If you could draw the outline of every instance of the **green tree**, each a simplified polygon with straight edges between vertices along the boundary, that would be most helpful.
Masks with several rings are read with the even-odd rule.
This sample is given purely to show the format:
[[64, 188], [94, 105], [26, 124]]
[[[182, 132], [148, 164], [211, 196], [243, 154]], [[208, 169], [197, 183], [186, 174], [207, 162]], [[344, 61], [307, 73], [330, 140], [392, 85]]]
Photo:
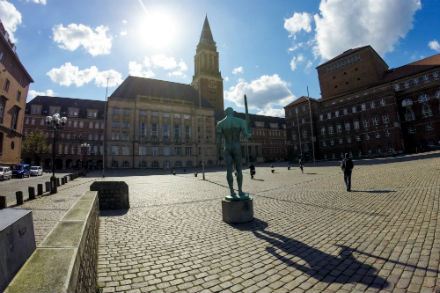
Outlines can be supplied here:
[[39, 163], [41, 158], [40, 154], [47, 153], [48, 151], [48, 147], [46, 139], [43, 132], [37, 130], [27, 135], [23, 143], [22, 148], [22, 157], [25, 158], [29, 158], [35, 163]]

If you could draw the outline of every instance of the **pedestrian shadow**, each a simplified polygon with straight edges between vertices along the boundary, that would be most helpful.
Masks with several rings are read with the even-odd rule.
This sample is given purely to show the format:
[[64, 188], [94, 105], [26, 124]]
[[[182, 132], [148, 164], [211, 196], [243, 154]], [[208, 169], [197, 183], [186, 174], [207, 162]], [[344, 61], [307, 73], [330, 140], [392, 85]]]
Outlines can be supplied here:
[[303, 174], [312, 175], [317, 175], [317, 173], [310, 172], [306, 172]]
[[264, 179], [260, 179], [254, 178], [251, 180], [258, 181], [264, 181]]
[[381, 194], [384, 193], [392, 193], [397, 191], [394, 190], [351, 190], [351, 192], [356, 192], [373, 193]]
[[[254, 221], [249, 223], [237, 225], [231, 225], [235, 228], [245, 231], [250, 231], [258, 238], [265, 241], [272, 246], [266, 246], [266, 251], [287, 265], [296, 269], [316, 279], [321, 282], [346, 284], [349, 283], [359, 283], [369, 287], [378, 289], [385, 288], [390, 284], [386, 280], [377, 275], [376, 269], [372, 266], [361, 262], [356, 259], [352, 253], [357, 250], [342, 245], [338, 256], [331, 255], [317, 249], [294, 239], [286, 237], [280, 234], [266, 230], [268, 223], [255, 218]], [[296, 262], [291, 259], [298, 256], [302, 261]], [[306, 264], [300, 264], [303, 260]]]

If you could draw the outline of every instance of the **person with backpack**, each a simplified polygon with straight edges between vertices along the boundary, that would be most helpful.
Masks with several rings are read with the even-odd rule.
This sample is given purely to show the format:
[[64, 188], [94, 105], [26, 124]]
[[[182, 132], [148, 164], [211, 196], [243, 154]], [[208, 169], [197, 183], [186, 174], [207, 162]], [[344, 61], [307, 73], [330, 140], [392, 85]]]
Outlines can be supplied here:
[[347, 189], [348, 192], [352, 191], [351, 190], [351, 178], [352, 172], [354, 165], [352, 159], [350, 158], [348, 153], [345, 153], [344, 158], [341, 163], [341, 168], [344, 173], [344, 179]]

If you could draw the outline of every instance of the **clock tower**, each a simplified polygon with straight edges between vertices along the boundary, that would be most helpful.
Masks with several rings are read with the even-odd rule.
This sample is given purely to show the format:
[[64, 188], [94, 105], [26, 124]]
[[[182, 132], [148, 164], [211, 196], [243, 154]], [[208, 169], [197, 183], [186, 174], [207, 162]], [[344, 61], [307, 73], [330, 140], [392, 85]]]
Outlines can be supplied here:
[[193, 80], [191, 85], [197, 90], [202, 97], [214, 106], [216, 110], [222, 111], [224, 110], [223, 85], [223, 79], [219, 70], [219, 54], [217, 50], [216, 44], [213, 39], [207, 16], [206, 15], [199, 43], [196, 50], [196, 54], [194, 58], [194, 73]]

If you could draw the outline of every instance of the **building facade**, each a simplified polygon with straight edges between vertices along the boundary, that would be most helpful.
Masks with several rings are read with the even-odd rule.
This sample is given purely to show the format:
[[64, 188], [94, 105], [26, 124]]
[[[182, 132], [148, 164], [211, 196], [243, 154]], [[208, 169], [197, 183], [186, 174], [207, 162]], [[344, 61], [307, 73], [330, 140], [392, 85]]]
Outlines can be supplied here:
[[[349, 153], [356, 158], [389, 155], [393, 155], [398, 153], [423, 151], [438, 145], [440, 140], [440, 79], [440, 55], [436, 55], [390, 70], [384, 60], [369, 46], [351, 49], [317, 67], [322, 95], [321, 100], [311, 99], [313, 105], [309, 115], [312, 119], [316, 154], [316, 159], [340, 159], [344, 153]], [[301, 139], [306, 139], [302, 130], [296, 131], [294, 121], [305, 105], [305, 100], [299, 99], [285, 107], [290, 153], [292, 157], [311, 156], [308, 152], [295, 147]]]
[[215, 123], [213, 106], [200, 97], [197, 91], [189, 85], [139, 77], [130, 76], [121, 84], [109, 98], [106, 140], [107, 144], [107, 166], [114, 168], [160, 168], [167, 169], [184, 167], [188, 168], [202, 165], [213, 166], [217, 163], [215, 139]]
[[33, 80], [20, 61], [15, 51], [15, 46], [10, 40], [6, 31], [0, 21], [0, 165], [11, 165], [20, 163], [21, 155], [24, 114], [26, 105], [26, 101], [29, 85]]
[[24, 137], [35, 131], [41, 131], [46, 136], [49, 152], [40, 155], [41, 162], [33, 162], [31, 158], [22, 158], [25, 162], [43, 166], [46, 169], [50, 169], [52, 165], [52, 143], [54, 136], [53, 131], [47, 128], [45, 121], [46, 117], [57, 113], [68, 118], [66, 125], [58, 131], [56, 141], [56, 150], [55, 169], [71, 169], [79, 168], [98, 169], [102, 168], [103, 156], [104, 126], [104, 119], [105, 101], [43, 96], [37, 96], [27, 104], [24, 122]]

